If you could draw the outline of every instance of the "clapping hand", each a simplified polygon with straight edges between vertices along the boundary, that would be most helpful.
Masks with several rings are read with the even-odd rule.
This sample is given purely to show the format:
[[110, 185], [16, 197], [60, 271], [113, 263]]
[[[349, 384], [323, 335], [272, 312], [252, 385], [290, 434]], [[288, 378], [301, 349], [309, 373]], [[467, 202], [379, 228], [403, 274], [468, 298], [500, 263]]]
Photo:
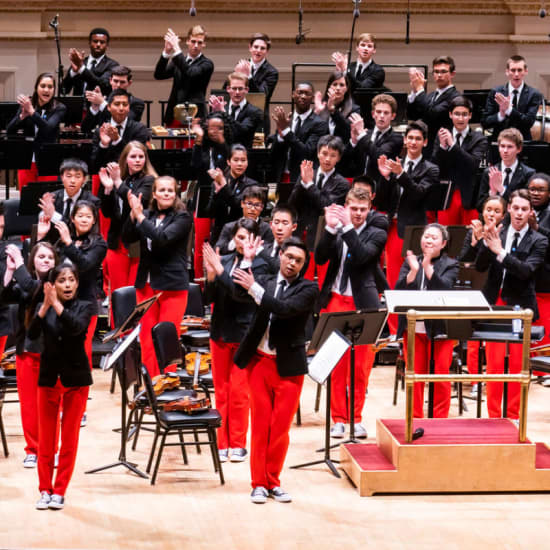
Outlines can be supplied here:
[[62, 221], [57, 221], [59, 222], [54, 223], [55, 228], [57, 229], [59, 233], [60, 239], [66, 246], [70, 245], [72, 242], [71, 236], [70, 235], [70, 231], [66, 223]]
[[173, 53], [180, 48], [179, 47], [180, 40], [177, 34], [173, 30], [169, 28], [164, 36], [165, 45], [164, 43], [164, 52], [168, 55], [174, 54]]
[[489, 185], [491, 194], [501, 194], [504, 190], [502, 172], [495, 166], [491, 166], [489, 169]]
[[313, 162], [307, 160], [303, 160], [300, 165], [301, 179], [302, 182], [307, 184], [308, 183], [313, 182], [314, 175]]
[[279, 106], [276, 106], [273, 111], [272, 119], [274, 120], [277, 126], [277, 132], [281, 133], [290, 126], [290, 122], [292, 118], [292, 113], [287, 114], [283, 108]]
[[331, 55], [331, 59], [335, 64], [337, 72], [338, 71], [345, 73], [347, 72], [347, 60], [348, 62], [347, 56], [340, 52], [335, 52]]
[[224, 187], [227, 185], [227, 181], [222, 170], [219, 168], [215, 168], [213, 169], [209, 169], [208, 172], [209, 176], [211, 177], [214, 184], [214, 192], [217, 193]]

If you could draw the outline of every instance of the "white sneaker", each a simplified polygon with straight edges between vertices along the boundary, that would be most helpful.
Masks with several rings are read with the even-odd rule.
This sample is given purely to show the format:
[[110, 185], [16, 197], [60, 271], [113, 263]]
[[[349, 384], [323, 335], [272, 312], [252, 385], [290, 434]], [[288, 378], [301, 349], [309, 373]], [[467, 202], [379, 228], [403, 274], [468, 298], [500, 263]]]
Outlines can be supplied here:
[[81, 428], [86, 426], [87, 424], [87, 412], [84, 412], [81, 419], [80, 426]]
[[241, 462], [245, 461], [247, 454], [248, 454], [246, 449], [242, 448], [233, 448], [231, 449], [230, 450], [231, 454], [230, 459], [231, 462]]
[[366, 430], [363, 425], [359, 423], [355, 423], [354, 426], [354, 434], [356, 438], [361, 439], [366, 439], [368, 435]]
[[273, 498], [275, 501], [284, 503], [288, 503], [292, 501], [291, 495], [285, 491], [280, 487], [275, 487], [269, 490], [269, 497]]
[[40, 499], [37, 501], [35, 506], [37, 510], [44, 510], [48, 509], [51, 499], [51, 498], [50, 494], [46, 491], [42, 491], [41, 494]]
[[64, 497], [60, 495], [54, 494], [52, 494], [51, 497], [48, 507], [51, 509], [60, 510], [64, 508]]
[[330, 431], [330, 436], [333, 438], [337, 438], [341, 439], [344, 438], [345, 434], [345, 427], [344, 423], [340, 422], [336, 422], [333, 426]]
[[220, 462], [227, 462], [229, 457], [229, 450], [227, 449], [219, 449], [218, 452]]
[[27, 454], [24, 460], [23, 461], [23, 467], [26, 468], [36, 468], [37, 464], [37, 455], [35, 454]]
[[269, 494], [266, 488], [262, 487], [263, 486], [259, 486], [254, 488], [251, 494], [251, 502], [258, 504], [263, 504], [267, 502], [267, 499]]

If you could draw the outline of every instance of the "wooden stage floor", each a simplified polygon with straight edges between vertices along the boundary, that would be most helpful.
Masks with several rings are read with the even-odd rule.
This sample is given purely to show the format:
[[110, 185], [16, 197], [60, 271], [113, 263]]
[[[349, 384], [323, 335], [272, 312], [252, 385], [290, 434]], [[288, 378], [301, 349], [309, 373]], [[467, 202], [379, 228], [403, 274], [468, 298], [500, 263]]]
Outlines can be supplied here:
[[[67, 494], [65, 511], [35, 511], [34, 504], [38, 497], [36, 471], [22, 468], [23, 448], [18, 404], [4, 405], [4, 417], [10, 452], [9, 458], [0, 457], [0, 549], [40, 548], [73, 549], [167, 549], [171, 550], [232, 549], [297, 549], [372, 548], [377, 550], [411, 548], [432, 549], [547, 548], [550, 494], [389, 495], [361, 498], [345, 476], [336, 480], [324, 465], [291, 471], [287, 466], [316, 459], [315, 449], [323, 445], [324, 412], [313, 413], [315, 384], [307, 378], [302, 397], [302, 426], [292, 428], [290, 449], [282, 476], [283, 486], [295, 499], [290, 505], [270, 501], [264, 505], [255, 505], [249, 502], [249, 463], [225, 463], [226, 484], [222, 487], [213, 471], [209, 451], [198, 456], [193, 448], [189, 454], [190, 466], [184, 467], [179, 449], [167, 448], [155, 487], [120, 467], [104, 473], [85, 475], [85, 470], [114, 461], [118, 454], [119, 436], [111, 430], [119, 424], [120, 395], [107, 393], [110, 374], [94, 370], [95, 381], [88, 407], [89, 426], [83, 428], [75, 472]], [[398, 406], [391, 406], [394, 367], [379, 367], [372, 371], [369, 395], [365, 409], [369, 441], [374, 441], [376, 417], [397, 418], [404, 416], [404, 393], [400, 392]], [[537, 441], [550, 442], [550, 388], [532, 384], [530, 392], [528, 435]], [[129, 452], [129, 458], [145, 469], [152, 436], [144, 433], [135, 452]], [[457, 405], [454, 399], [451, 414], [457, 416]], [[465, 416], [474, 417], [473, 401], [472, 406]]]

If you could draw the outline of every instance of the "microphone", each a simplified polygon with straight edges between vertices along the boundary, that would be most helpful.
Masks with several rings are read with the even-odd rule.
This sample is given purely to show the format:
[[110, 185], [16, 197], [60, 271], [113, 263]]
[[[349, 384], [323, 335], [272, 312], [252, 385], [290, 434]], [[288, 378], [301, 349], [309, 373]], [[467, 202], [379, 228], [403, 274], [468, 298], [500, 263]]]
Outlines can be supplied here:
[[406, 18], [406, 34], [405, 43], [408, 44], [410, 43], [410, 0], [408, 2]]
[[195, 7], [195, 0], [191, 0], [191, 5], [189, 11], [189, 15], [193, 17], [195, 17], [197, 13], [197, 11]]
[[352, 0], [353, 4], [354, 2], [354, 7], [353, 14], [354, 18], [356, 18], [360, 16], [359, 5], [360, 4], [362, 0]]
[[547, 12], [545, 6], [545, 2], [546, 1], [542, 0], [541, 3], [540, 9], [538, 13], [538, 16], [541, 18], [545, 18], [547, 14]]
[[300, 0], [298, 14], [298, 33], [296, 36], [295, 41], [297, 45], [301, 44], [306, 39], [306, 35], [311, 31], [308, 29], [303, 30], [302, 24], [303, 22], [303, 11], [301, 3], [301, 0]]
[[59, 14], [56, 14], [49, 23], [49, 26], [53, 28], [57, 28], [58, 26], [58, 22]]

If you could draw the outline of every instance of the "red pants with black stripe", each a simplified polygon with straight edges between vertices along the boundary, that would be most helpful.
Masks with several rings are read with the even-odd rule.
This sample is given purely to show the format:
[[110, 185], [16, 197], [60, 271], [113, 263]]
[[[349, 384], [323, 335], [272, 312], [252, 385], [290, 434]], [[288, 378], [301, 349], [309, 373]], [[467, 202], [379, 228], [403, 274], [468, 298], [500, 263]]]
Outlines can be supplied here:
[[[51, 494], [56, 494], [64, 496], [72, 475], [76, 459], [80, 428], [80, 421], [85, 408], [89, 390], [89, 386], [65, 388], [58, 379], [55, 387], [38, 387], [38, 394], [39, 434], [38, 462], [39, 491], [46, 491]], [[61, 443], [59, 455], [59, 463], [54, 482], [54, 458], [56, 450], [58, 435], [57, 425], [61, 408], [63, 412], [60, 429], [61, 435]]]
[[[165, 321], [172, 322], [176, 327], [179, 338], [181, 327], [181, 322], [187, 306], [188, 290], [170, 290], [154, 291], [148, 283], [142, 289], [136, 289], [137, 304], [145, 300], [162, 291], [162, 293], [158, 300], [150, 307], [141, 320], [140, 340], [141, 348], [141, 358], [142, 362], [147, 368], [152, 378], [160, 373], [159, 367], [157, 361], [152, 338], [152, 329], [157, 323]], [[175, 370], [175, 366], [172, 366], [165, 370]]]
[[38, 383], [40, 363], [40, 354], [25, 352], [16, 356], [16, 377], [18, 393], [20, 405], [20, 410], [23, 433], [26, 445], [25, 450], [25, 454], [38, 454], [39, 423], [38, 410]]
[[[348, 350], [334, 369], [331, 376], [331, 415], [334, 422], [350, 423], [351, 402], [349, 398], [351, 385], [350, 372], [350, 351]], [[362, 415], [370, 373], [374, 362], [374, 354], [370, 345], [355, 346], [355, 380], [354, 403], [354, 423], [361, 423]], [[356, 311], [356, 307], [352, 297], [332, 293], [327, 307], [322, 312]]]
[[219, 449], [238, 448], [245, 448], [248, 428], [249, 407], [249, 397], [248, 378], [247, 371], [236, 366], [232, 360], [239, 344], [214, 340], [210, 339], [210, 346], [212, 361], [212, 372], [215, 391], [215, 398], [216, 408], [220, 413], [222, 421], [221, 425], [217, 432], [218, 444]]
[[[429, 374], [430, 347], [430, 339], [425, 333], [416, 333], [415, 340], [414, 372], [417, 374]], [[436, 340], [434, 344], [434, 356], [435, 360], [434, 371], [435, 374], [448, 374], [450, 365], [452, 361], [452, 354], [455, 343], [453, 340]], [[451, 393], [451, 384], [447, 382], [436, 382], [434, 385], [434, 418], [447, 418], [449, 413]], [[414, 399], [413, 416], [416, 418], [423, 418], [424, 414], [423, 408], [424, 404], [424, 382], [414, 382]], [[407, 331], [404, 334], [404, 347], [405, 359], [407, 356]]]
[[304, 379], [303, 375], [286, 377], [282, 377], [278, 374], [275, 356], [271, 357], [257, 352], [247, 367], [251, 399], [251, 453], [250, 457], [251, 479], [252, 488], [261, 487], [268, 489], [280, 486], [280, 476], [289, 445], [289, 432], [293, 418], [297, 410]]

